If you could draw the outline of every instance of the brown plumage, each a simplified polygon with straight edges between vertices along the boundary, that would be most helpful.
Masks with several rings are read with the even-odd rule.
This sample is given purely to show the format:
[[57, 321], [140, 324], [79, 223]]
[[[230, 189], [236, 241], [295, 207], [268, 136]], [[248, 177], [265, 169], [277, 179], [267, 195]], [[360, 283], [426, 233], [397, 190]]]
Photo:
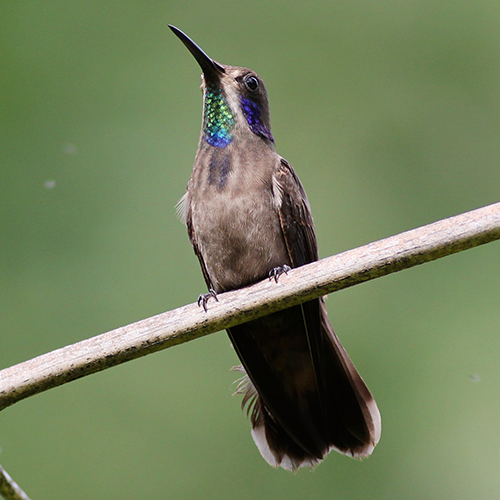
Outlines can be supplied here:
[[[312, 216], [306, 194], [292, 167], [276, 153], [271, 133], [267, 93], [261, 79], [250, 69], [222, 65], [212, 60], [180, 30], [170, 27], [195, 57], [202, 68], [205, 109], [202, 131], [191, 177], [180, 206], [191, 242], [201, 265], [208, 288], [218, 293], [247, 286], [287, 267], [298, 267], [318, 259], [318, 252]], [[331, 327], [323, 300], [314, 300], [306, 303], [230, 329], [228, 334], [248, 376], [238, 386], [250, 416], [253, 437], [263, 457], [272, 465], [294, 470], [302, 466], [315, 466], [333, 449], [353, 457], [368, 457], [379, 440], [381, 427], [379, 411], [372, 396]], [[204, 306], [210, 295], [201, 297]]]

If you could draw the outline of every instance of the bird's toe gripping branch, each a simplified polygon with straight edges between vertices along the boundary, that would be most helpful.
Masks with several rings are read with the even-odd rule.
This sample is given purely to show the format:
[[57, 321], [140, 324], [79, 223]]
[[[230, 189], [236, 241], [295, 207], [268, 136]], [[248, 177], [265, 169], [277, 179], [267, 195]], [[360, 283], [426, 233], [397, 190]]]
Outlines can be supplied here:
[[209, 298], [213, 298], [218, 302], [217, 294], [214, 289], [211, 288], [208, 293], [204, 294], [200, 294], [197, 302], [200, 307], [202, 306], [205, 312], [207, 312], [207, 305]]
[[283, 266], [279, 266], [272, 269], [268, 275], [270, 281], [274, 278], [274, 279], [277, 284], [279, 277], [283, 274], [287, 274], [291, 269], [291, 267], [285, 264]]

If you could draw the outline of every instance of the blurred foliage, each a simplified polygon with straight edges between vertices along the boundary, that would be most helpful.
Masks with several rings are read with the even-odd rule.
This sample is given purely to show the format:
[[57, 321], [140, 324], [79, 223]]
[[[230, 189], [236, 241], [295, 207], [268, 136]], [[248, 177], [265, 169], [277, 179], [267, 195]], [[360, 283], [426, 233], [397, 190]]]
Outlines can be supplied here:
[[[61, 346], [193, 301], [204, 288], [201, 272], [173, 208], [187, 182], [198, 139], [201, 111], [198, 66], [166, 26], [173, 23], [193, 37], [212, 57], [224, 63], [252, 67], [263, 77], [269, 90], [277, 150], [294, 165], [307, 190], [313, 208], [322, 256], [331, 254], [497, 201], [500, 193], [500, 3], [492, 1], [383, 1], [237, 2], [77, 1], [3, 2], [0, 8], [0, 367], [6, 367]], [[0, 413], [0, 462], [34, 499], [139, 498], [272, 499], [492, 499], [500, 490], [500, 372], [499, 243], [494, 243], [335, 294], [327, 302], [335, 328], [377, 399], [383, 418], [382, 440], [371, 458], [361, 463], [333, 453], [314, 473], [273, 470], [264, 462], [253, 443], [237, 397], [231, 399], [236, 375], [227, 369], [238, 361], [223, 332], [89, 377], [22, 402]]]

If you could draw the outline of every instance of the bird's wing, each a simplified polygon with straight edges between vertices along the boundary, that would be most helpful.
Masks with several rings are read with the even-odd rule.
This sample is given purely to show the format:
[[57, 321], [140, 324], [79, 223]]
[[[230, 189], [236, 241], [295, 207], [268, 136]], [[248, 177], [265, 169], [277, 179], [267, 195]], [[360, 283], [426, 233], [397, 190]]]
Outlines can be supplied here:
[[213, 285], [208, 274], [204, 260], [197, 243], [195, 232], [193, 227], [191, 210], [191, 206], [189, 202], [188, 193], [187, 193], [182, 197], [177, 206], [177, 211], [180, 217], [181, 217], [187, 228], [188, 236], [193, 247], [195, 253], [199, 261], [208, 290], [213, 290]]
[[[339, 451], [354, 456], [368, 456], [380, 438], [380, 416], [375, 401], [334, 332], [328, 317], [323, 298], [302, 304], [303, 314], [311, 357], [316, 374], [321, 406], [329, 426], [332, 445]], [[296, 174], [286, 160], [282, 159], [275, 177], [275, 183], [280, 198], [278, 208], [282, 231], [293, 268], [319, 259], [312, 216], [305, 192]]]
[[279, 215], [282, 231], [293, 268], [318, 260], [318, 249], [311, 212], [306, 193], [293, 169], [285, 159], [280, 158], [279, 166], [273, 178], [273, 188], [275, 203]]

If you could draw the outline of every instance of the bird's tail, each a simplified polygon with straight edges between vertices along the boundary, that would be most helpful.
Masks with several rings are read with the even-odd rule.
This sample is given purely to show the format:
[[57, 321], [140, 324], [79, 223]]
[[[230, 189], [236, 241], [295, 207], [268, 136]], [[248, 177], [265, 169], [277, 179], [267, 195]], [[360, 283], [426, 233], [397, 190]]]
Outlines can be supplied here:
[[[315, 467], [333, 449], [354, 458], [362, 458], [370, 455], [380, 438], [381, 428], [380, 414], [374, 399], [333, 330], [327, 317], [323, 301], [312, 302], [276, 314], [275, 318], [268, 317], [231, 329], [230, 335], [245, 366], [236, 369], [249, 373], [241, 379], [236, 392], [244, 395], [242, 404], [246, 409], [251, 421], [253, 438], [264, 459], [272, 466], [294, 471], [301, 467], [308, 466]], [[282, 332], [283, 323], [289, 320], [292, 327], [285, 337], [285, 347], [301, 345], [299, 341], [301, 336], [307, 336], [308, 349], [284, 350], [289, 353], [284, 357], [278, 350], [267, 347], [272, 339], [273, 326], [278, 323]], [[298, 317], [307, 318], [310, 313], [309, 306], [320, 313], [319, 335], [308, 334], [305, 320], [305, 332], [297, 328]], [[258, 331], [266, 331], [266, 342], [259, 342]], [[259, 354], [252, 347], [253, 343], [260, 348]], [[261, 362], [257, 357], [262, 354]]]

